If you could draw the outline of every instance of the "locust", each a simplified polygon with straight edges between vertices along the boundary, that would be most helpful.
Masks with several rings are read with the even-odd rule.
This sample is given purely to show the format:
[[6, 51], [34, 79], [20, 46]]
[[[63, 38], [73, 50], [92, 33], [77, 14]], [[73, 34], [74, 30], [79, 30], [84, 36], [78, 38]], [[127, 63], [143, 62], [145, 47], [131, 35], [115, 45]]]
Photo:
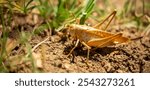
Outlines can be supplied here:
[[[64, 27], [66, 28], [69, 35], [76, 40], [75, 46], [73, 47], [68, 55], [69, 56], [74, 50], [77, 46], [78, 46], [79, 42], [85, 46], [86, 48], [87, 46], [87, 59], [89, 59], [89, 57], [90, 51], [92, 47], [99, 48], [101, 48], [117, 44], [122, 43], [128, 42], [129, 40], [129, 38], [125, 37], [124, 38], [122, 33], [118, 33], [114, 34], [106, 31], [106, 30], [110, 23], [113, 19], [116, 14], [117, 11], [115, 10], [100, 23], [99, 23], [92, 27], [90, 26], [85, 25], [73, 24], [69, 24]], [[109, 19], [108, 23], [104, 29], [100, 29], [101, 25], [108, 20]]]

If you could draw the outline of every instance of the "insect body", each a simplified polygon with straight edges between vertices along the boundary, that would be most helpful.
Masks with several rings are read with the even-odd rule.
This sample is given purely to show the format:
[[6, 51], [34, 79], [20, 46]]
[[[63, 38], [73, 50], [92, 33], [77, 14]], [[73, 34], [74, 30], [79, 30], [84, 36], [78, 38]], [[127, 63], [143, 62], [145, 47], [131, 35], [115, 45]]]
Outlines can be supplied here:
[[119, 43], [122, 43], [128, 41], [128, 38], [122, 37], [122, 33], [114, 34], [107, 32], [102, 30], [96, 29], [95, 28], [83, 25], [80, 25], [72, 24], [68, 26], [70, 35], [74, 38], [79, 39], [81, 43], [82, 42], [83, 42], [87, 44], [88, 46], [99, 47], [99, 48], [107, 46], [112, 45]]
[[[97, 26], [101, 25], [100, 24], [95, 26], [95, 27], [86, 26], [86, 25], [71, 24], [66, 26], [69, 33], [73, 38], [77, 40], [75, 47], [72, 49], [68, 55], [70, 55], [72, 52], [77, 46], [80, 41], [84, 46], [86, 46], [88, 49], [87, 58], [89, 58], [89, 54], [91, 47], [101, 48], [104, 47], [120, 43], [123, 43], [129, 40], [128, 38], [122, 36], [122, 33], [113, 34], [109, 32], [107, 32], [104, 30], [99, 30]], [[109, 17], [112, 15], [113, 15], [117, 12], [115, 10]], [[108, 25], [110, 23], [109, 21]]]

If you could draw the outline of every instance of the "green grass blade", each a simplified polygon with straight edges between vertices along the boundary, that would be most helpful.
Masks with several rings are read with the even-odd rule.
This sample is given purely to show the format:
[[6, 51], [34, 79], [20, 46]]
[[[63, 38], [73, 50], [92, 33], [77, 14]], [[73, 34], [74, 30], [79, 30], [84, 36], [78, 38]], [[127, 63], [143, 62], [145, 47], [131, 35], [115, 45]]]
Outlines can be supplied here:
[[80, 20], [80, 24], [84, 24], [86, 19], [87, 19], [91, 12], [95, 4], [95, 0], [88, 0], [84, 10], [82, 13]]

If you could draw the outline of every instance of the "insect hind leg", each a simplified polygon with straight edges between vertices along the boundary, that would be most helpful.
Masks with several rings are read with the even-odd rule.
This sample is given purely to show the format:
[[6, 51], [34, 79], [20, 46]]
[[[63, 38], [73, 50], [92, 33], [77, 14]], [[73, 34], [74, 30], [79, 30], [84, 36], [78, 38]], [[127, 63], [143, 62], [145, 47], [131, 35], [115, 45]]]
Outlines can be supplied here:
[[88, 51], [87, 49], [87, 59], [89, 59], [89, 56], [91, 47], [86, 44], [85, 42], [81, 42], [86, 48], [87, 46]]
[[117, 12], [115, 9], [108, 17], [101, 22], [95, 25], [94, 28], [100, 29], [100, 25], [101, 27], [103, 23], [104, 24], [110, 17], [110, 19], [108, 23], [104, 29], [105, 31], [115, 16]]

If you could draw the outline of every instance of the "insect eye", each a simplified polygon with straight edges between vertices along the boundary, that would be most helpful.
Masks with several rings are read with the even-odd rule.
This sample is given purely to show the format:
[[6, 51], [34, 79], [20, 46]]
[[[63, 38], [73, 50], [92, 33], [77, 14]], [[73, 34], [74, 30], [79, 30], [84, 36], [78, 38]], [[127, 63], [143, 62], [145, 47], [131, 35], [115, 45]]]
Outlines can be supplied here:
[[68, 28], [71, 26], [68, 24], [66, 24], [65, 27]]

